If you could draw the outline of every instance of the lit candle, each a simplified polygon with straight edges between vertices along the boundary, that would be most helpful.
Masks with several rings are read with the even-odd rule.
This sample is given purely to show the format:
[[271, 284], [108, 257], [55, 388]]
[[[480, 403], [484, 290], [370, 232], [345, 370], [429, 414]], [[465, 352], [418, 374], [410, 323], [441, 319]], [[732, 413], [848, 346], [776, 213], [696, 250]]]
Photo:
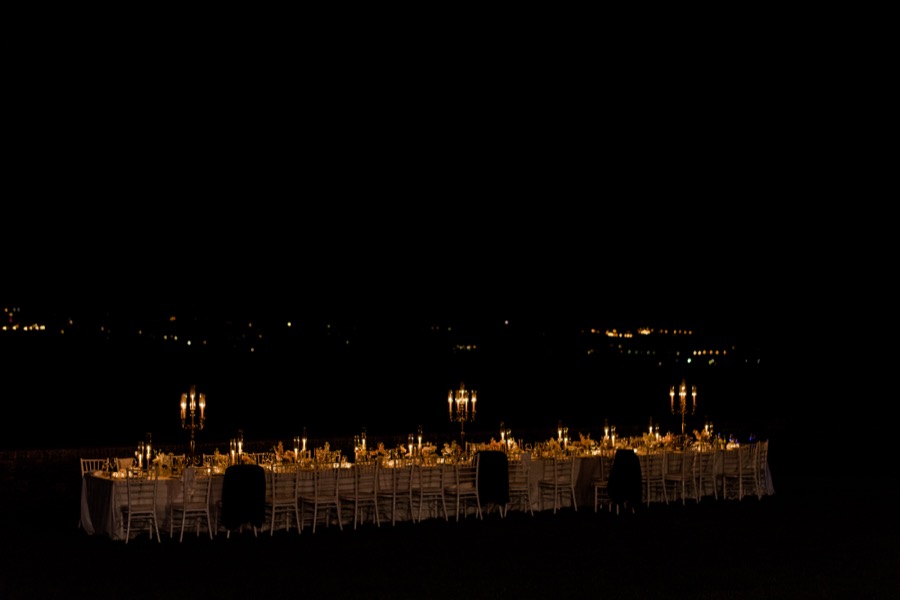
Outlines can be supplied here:
[[471, 396], [472, 407], [471, 413], [472, 411], [472, 418], [474, 419], [476, 411], [476, 400], [477, 400], [475, 391], [472, 391]]
[[670, 386], [670, 390], [669, 395], [670, 393], [670, 398], [671, 412], [675, 413], [674, 412], [674, 386]]
[[204, 412], [206, 403], [205, 398], [205, 393], [201, 393], [199, 397], [200, 417], [201, 421], [204, 420]]
[[295, 460], [299, 460], [300, 444], [300, 437], [298, 436], [294, 436], [293, 441]]
[[692, 385], [692, 410], [695, 411], [696, 409], [696, 397], [697, 393], [696, 389], [696, 385]]
[[196, 401], [195, 397], [196, 393], [194, 384], [190, 389], [190, 401], [189, 406], [191, 414], [193, 414], [196, 408]]
[[181, 420], [185, 420], [186, 416], [187, 396], [184, 392], [181, 396], [181, 400], [180, 404], [181, 410]]
[[452, 390], [451, 390], [448, 395], [448, 405], [449, 415], [452, 420], [453, 417], [453, 394]]

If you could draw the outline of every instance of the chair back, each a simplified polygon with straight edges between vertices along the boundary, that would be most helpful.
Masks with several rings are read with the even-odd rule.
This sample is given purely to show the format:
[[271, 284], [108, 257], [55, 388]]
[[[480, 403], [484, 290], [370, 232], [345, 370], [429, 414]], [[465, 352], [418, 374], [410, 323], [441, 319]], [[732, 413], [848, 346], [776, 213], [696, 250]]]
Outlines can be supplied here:
[[342, 469], [338, 467], [328, 466], [319, 466], [316, 470], [316, 475], [315, 479], [316, 487], [316, 499], [318, 503], [337, 503], [341, 491], [340, 487], [341, 481]]
[[262, 467], [254, 464], [238, 464], [230, 466], [226, 469], [222, 485], [222, 525], [229, 530], [233, 530], [245, 524], [249, 524], [257, 528], [261, 528], [265, 517], [266, 483], [266, 472]]
[[135, 477], [130, 475], [126, 479], [127, 505], [128, 509], [134, 514], [138, 514], [155, 513], [158, 502], [158, 481], [154, 476], [144, 477]]
[[82, 477], [88, 473], [103, 469], [107, 459], [97, 458], [80, 458], [81, 473]]
[[202, 467], [187, 467], [180, 478], [181, 486], [181, 500], [186, 507], [196, 507], [201, 508], [208, 507], [210, 503], [212, 480], [210, 468]]
[[508, 486], [510, 490], [516, 490], [529, 489], [530, 485], [530, 470], [527, 462], [524, 461], [520, 458], [508, 460]]
[[641, 503], [642, 495], [642, 466], [638, 457], [631, 449], [617, 449], [614, 455], [610, 469], [610, 473], [607, 480], [607, 492], [611, 502], [616, 505], [627, 505], [633, 508]]
[[568, 457], [565, 458], [555, 457], [544, 459], [543, 481], [555, 482], [557, 486], [566, 486], [571, 484], [574, 480], [574, 472], [575, 462], [574, 458]]
[[372, 462], [363, 464], [357, 464], [352, 467], [354, 473], [355, 489], [355, 494], [357, 498], [374, 498], [378, 490], [379, 468], [377, 460]]
[[664, 475], [668, 478], [679, 480], [683, 478], [685, 474], [685, 460], [689, 452], [681, 451], [668, 451], [662, 454], [664, 458], [663, 464], [664, 466]]
[[483, 451], [476, 454], [477, 464], [476, 474], [479, 496], [481, 504], [491, 504], [504, 505], [509, 502], [510, 476], [509, 458], [505, 452], [499, 451]]
[[443, 495], [443, 491], [445, 478], [445, 472], [449, 469], [444, 465], [427, 466], [416, 462], [413, 466], [413, 475], [411, 485], [414, 493], [421, 495]]
[[269, 483], [267, 487], [267, 499], [270, 504], [275, 505], [280, 505], [296, 503], [297, 499], [298, 489], [297, 481], [298, 477], [298, 470], [274, 465], [272, 469], [266, 469], [269, 477]]

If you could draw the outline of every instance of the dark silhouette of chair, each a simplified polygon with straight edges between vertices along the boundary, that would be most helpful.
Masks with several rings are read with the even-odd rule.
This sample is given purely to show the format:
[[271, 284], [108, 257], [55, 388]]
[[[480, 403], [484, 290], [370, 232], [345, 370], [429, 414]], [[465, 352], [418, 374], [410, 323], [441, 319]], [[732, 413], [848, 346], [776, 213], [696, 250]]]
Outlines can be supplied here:
[[509, 462], [507, 455], [501, 451], [482, 451], [477, 454], [478, 466], [477, 485], [480, 502], [483, 507], [493, 505], [499, 508], [501, 516], [504, 516], [506, 507], [510, 501]]
[[607, 483], [607, 492], [610, 502], [615, 506], [618, 515], [620, 505], [633, 510], [641, 504], [643, 490], [640, 461], [632, 449], [618, 449], [615, 454]]
[[226, 469], [222, 485], [222, 494], [220, 504], [221, 525], [226, 531], [229, 538], [231, 531], [241, 531], [245, 525], [251, 526], [255, 536], [265, 520], [266, 495], [266, 484], [265, 469], [259, 465], [251, 464], [239, 464], [230, 466]]

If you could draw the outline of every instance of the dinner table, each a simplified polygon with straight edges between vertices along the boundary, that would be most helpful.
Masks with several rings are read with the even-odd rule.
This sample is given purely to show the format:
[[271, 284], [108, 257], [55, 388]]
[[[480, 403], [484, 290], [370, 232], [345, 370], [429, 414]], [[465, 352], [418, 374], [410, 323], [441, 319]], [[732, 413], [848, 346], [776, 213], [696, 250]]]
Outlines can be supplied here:
[[[81, 528], [89, 535], [104, 535], [114, 540], [125, 540], [125, 522], [122, 509], [128, 504], [127, 479], [128, 471], [117, 472], [94, 471], [86, 473], [82, 478], [80, 517]], [[179, 498], [181, 487], [181, 477], [167, 473], [156, 478], [158, 488], [157, 511], [157, 521], [161, 531], [169, 529], [169, 505]], [[223, 472], [213, 472], [211, 481], [210, 510], [214, 511], [216, 502], [221, 499]], [[146, 476], [146, 472], [139, 475]]]

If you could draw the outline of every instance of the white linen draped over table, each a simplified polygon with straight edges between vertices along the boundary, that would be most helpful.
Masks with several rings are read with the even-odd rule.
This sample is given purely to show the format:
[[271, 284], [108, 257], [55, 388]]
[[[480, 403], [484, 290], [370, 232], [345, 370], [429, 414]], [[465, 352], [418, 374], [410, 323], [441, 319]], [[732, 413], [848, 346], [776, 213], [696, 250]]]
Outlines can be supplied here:
[[[125, 478], [112, 478], [99, 474], [88, 473], [83, 478], [81, 500], [81, 526], [88, 535], [98, 534], [105, 535], [115, 540], [125, 540], [125, 532], [122, 508], [127, 505], [127, 486]], [[172, 501], [176, 499], [181, 489], [179, 477], [160, 477], [157, 481], [157, 486], [163, 486], [158, 496], [157, 517], [160, 529], [168, 531], [168, 508]], [[220, 499], [223, 476], [213, 474], [210, 509], [214, 510], [216, 500]]]
[[[122, 509], [127, 503], [126, 479], [122, 478], [113, 478], [98, 472], [83, 475], [80, 512], [82, 529], [89, 535], [106, 535], [115, 540], [125, 540], [125, 531]], [[575, 495], [578, 506], [593, 506], [593, 479], [600, 474], [600, 456], [577, 456], [575, 460]], [[160, 477], [156, 484], [161, 486], [157, 510], [158, 521], [161, 530], [168, 530], [169, 506], [176, 498], [181, 488], [179, 479], [174, 477]], [[520, 460], [526, 463], [529, 473], [530, 498], [534, 511], [552, 510], [553, 505], [543, 506], [538, 482], [543, 473], [545, 458], [534, 458], [528, 453], [522, 453]], [[385, 490], [394, 485], [393, 466], [387, 462], [378, 469], [380, 489]], [[221, 500], [223, 476], [217, 473], [213, 477], [210, 498], [210, 510], [215, 511], [216, 504]], [[423, 507], [423, 518], [444, 518], [437, 504], [430, 503]], [[761, 467], [764, 471], [765, 495], [774, 494], [774, 488], [767, 461]], [[403, 521], [410, 520], [408, 502], [404, 504], [398, 520]], [[428, 468], [438, 468], [450, 471], [455, 467], [450, 463], [440, 463]], [[571, 499], [564, 495], [562, 499], [562, 507], [571, 507]], [[466, 509], [466, 515], [474, 513], [474, 506]], [[650, 502], [662, 501], [661, 497], [651, 497]], [[737, 450], [718, 450], [717, 452], [737, 452]], [[518, 505], [512, 510], [522, 510], [524, 506]], [[338, 468], [355, 468], [351, 466]]]

